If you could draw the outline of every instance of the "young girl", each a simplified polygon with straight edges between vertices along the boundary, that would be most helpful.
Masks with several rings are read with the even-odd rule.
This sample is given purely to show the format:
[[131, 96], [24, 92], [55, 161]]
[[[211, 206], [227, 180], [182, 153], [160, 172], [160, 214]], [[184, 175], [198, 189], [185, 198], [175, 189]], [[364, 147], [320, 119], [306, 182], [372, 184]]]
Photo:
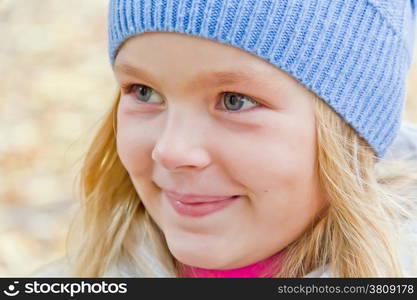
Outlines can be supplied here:
[[319, 0], [315, 1], [191, 0], [112, 0], [109, 6], [109, 55], [120, 88], [88, 151], [80, 175], [81, 210], [70, 232], [67, 257], [41, 276], [121, 277], [392, 277], [417, 276], [417, 168], [414, 161], [396, 158], [393, 142], [400, 129], [408, 69], [412, 60], [416, 5], [414, 1], [356, 0]]

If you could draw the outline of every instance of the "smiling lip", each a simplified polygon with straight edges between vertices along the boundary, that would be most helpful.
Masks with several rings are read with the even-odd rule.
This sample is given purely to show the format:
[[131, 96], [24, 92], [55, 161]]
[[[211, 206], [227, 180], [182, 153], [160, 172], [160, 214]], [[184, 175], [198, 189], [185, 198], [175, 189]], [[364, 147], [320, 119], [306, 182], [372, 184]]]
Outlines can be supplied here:
[[223, 196], [204, 196], [198, 195], [198, 197], [193, 197], [193, 195], [182, 195], [175, 193], [164, 191], [164, 195], [176, 211], [178, 213], [182, 215], [194, 217], [199, 217], [207, 215], [213, 213], [222, 209], [226, 207], [236, 200], [241, 197], [238, 195], [225, 197]]

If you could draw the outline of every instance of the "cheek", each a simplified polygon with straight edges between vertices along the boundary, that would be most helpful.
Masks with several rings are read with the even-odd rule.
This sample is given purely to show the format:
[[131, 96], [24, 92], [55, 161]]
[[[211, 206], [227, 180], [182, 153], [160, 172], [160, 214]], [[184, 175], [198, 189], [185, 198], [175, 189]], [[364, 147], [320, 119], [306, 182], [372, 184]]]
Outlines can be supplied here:
[[295, 240], [304, 231], [321, 208], [323, 204], [323, 198], [321, 194], [316, 165], [315, 146], [313, 141], [308, 142], [308, 139], [303, 139], [305, 147], [298, 147], [297, 149], [290, 147], [285, 156], [289, 158], [278, 162], [284, 165], [281, 172], [275, 174], [276, 182], [269, 181], [271, 193], [264, 198], [270, 201], [271, 205], [262, 207], [262, 211], [266, 214], [273, 210], [276, 213], [269, 218], [269, 224], [265, 224], [267, 228], [277, 228], [281, 235], [289, 243]]
[[280, 232], [279, 236], [290, 242], [304, 230], [321, 206], [319, 187], [316, 165], [316, 139], [314, 133], [314, 126], [311, 130], [292, 126], [286, 127], [282, 126], [278, 129], [261, 131], [251, 137], [251, 142], [240, 148], [237, 163], [233, 165], [233, 171], [238, 181], [245, 185], [250, 192], [249, 197], [255, 200], [253, 205], [256, 222], [259, 232], [256, 234], [265, 235], [266, 241], [275, 232]]
[[137, 129], [142, 128], [140, 124], [131, 120], [127, 117], [124, 116], [118, 119], [117, 133], [116, 142], [118, 155], [122, 163], [131, 176], [135, 177], [149, 175], [151, 171], [152, 138], [146, 133], [150, 131]]
[[230, 157], [229, 162], [234, 162], [231, 166], [231, 171], [237, 179], [245, 185], [255, 194], [259, 195], [278, 188], [282, 191], [294, 189], [305, 186], [315, 174], [314, 173], [316, 156], [314, 132], [309, 130], [279, 129], [270, 129], [258, 132], [250, 137], [240, 140], [251, 141], [244, 144], [237, 142], [230, 142], [231, 147], [227, 152]]

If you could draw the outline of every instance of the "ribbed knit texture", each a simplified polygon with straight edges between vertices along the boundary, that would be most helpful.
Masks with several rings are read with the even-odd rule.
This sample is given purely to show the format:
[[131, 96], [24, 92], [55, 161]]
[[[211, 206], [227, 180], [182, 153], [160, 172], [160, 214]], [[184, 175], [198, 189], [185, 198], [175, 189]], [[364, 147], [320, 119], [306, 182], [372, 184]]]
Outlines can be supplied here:
[[416, 13], [416, 1], [407, 0], [228, 0], [110, 0], [108, 29], [109, 43], [109, 55], [112, 65], [122, 43], [130, 37], [143, 32], [159, 31], [189, 34], [206, 38], [234, 46], [258, 56], [293, 76], [322, 99], [363, 137], [375, 151], [378, 157], [383, 157], [398, 132], [402, 117], [404, 104], [406, 81], [413, 51]]

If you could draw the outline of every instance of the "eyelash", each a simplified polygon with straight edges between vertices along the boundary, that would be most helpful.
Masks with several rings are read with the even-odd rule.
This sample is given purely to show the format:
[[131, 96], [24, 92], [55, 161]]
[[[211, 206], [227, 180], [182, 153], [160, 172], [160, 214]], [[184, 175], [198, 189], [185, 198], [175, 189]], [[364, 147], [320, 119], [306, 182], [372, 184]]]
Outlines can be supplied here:
[[[245, 110], [234, 111], [226, 110], [228, 109], [224, 110], [223, 111], [229, 114], [236, 114], [245, 112], [249, 112], [262, 106], [259, 102], [256, 101], [249, 97], [237, 92], [229, 91], [222, 91], [219, 95], [232, 94], [239, 95], [245, 98], [250, 102], [257, 105], [253, 107]], [[147, 87], [153, 90], [154, 92], [154, 89], [146, 85], [140, 84], [125, 84], [120, 86], [123, 94], [130, 94], [132, 93], [135, 86], [140, 87]], [[142, 104], [140, 105], [145, 105], [148, 103], [135, 99], [135, 102], [138, 102]]]

